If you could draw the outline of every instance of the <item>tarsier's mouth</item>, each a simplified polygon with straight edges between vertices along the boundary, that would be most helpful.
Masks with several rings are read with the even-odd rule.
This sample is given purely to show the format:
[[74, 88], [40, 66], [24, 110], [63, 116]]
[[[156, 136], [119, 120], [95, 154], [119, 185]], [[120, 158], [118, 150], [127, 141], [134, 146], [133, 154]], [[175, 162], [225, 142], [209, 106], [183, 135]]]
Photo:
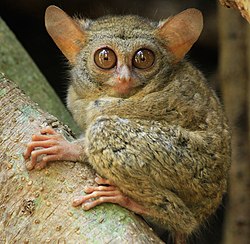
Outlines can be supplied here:
[[132, 82], [127, 83], [129, 82], [125, 82], [118, 84], [113, 87], [114, 90], [120, 94], [126, 94], [130, 93], [133, 88], [134, 88], [132, 84], [130, 83]]

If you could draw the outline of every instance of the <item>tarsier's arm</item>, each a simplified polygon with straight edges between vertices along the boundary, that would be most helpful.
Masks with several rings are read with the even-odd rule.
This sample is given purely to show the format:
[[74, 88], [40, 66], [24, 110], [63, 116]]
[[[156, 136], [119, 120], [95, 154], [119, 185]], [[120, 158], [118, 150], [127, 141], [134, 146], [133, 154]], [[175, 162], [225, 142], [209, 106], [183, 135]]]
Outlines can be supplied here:
[[[25, 164], [29, 170], [36, 169], [41, 169], [46, 166], [47, 162], [54, 161], [66, 160], [71, 161], [84, 161], [86, 157], [84, 150], [84, 138], [78, 141], [72, 142], [68, 142], [62, 135], [58, 133], [50, 127], [46, 127], [41, 130], [40, 134], [36, 134], [32, 136], [32, 141], [27, 144], [27, 148], [24, 154], [24, 158], [30, 160]], [[44, 156], [40, 160], [38, 158]]]

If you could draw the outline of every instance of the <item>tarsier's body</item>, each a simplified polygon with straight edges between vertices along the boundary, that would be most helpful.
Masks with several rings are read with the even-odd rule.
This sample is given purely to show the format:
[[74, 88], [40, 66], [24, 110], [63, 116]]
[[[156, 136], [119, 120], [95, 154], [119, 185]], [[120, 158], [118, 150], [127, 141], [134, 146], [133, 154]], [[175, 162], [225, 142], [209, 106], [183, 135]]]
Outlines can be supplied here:
[[[48, 31], [70, 62], [72, 66], [71, 74], [72, 78], [68, 93], [68, 106], [74, 118], [85, 133], [85, 138], [74, 143], [82, 148], [78, 160], [85, 160], [102, 176], [113, 182], [121, 192], [145, 208], [144, 215], [161, 224], [171, 231], [188, 234], [194, 231], [217, 208], [226, 189], [227, 174], [230, 162], [230, 135], [225, 117], [216, 96], [207, 86], [201, 73], [183, 58], [198, 37], [202, 28], [201, 17], [197, 10], [189, 10], [157, 26], [157, 24], [135, 16], [109, 17], [92, 22], [80, 21], [75, 22], [68, 34], [53, 34], [53, 26], [58, 20], [53, 17], [59, 11], [71, 25], [73, 20], [56, 7], [51, 7], [49, 18], [54, 20], [47, 24]], [[74, 40], [67, 44], [64, 40], [76, 32]], [[200, 23], [192, 24], [191, 30], [188, 26], [192, 19]], [[194, 33], [187, 38], [184, 36], [190, 32]], [[29, 153], [36, 147], [32, 145]], [[58, 35], [66, 36], [61, 40]], [[178, 27], [180, 21], [183, 26]]]

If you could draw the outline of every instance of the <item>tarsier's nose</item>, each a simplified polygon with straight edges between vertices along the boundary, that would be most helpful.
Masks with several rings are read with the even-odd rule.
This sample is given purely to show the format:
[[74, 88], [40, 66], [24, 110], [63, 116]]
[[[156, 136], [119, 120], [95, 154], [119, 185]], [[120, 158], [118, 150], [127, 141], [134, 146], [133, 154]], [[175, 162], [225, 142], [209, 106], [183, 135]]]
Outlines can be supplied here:
[[131, 80], [131, 72], [128, 66], [126, 65], [121, 65], [121, 68], [120, 66], [118, 73], [119, 71], [118, 76], [118, 82], [122, 83], [126, 82], [130, 82]]

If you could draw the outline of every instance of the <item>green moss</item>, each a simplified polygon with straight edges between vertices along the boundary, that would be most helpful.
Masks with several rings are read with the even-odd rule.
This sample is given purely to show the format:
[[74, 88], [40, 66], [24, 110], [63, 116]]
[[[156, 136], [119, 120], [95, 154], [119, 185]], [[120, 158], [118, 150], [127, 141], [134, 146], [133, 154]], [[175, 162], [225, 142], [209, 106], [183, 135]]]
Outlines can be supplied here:
[[40, 114], [38, 111], [31, 106], [29, 105], [22, 107], [22, 110], [21, 110], [25, 118], [26, 116], [26, 118], [33, 117], [38, 117]]
[[6, 89], [1, 89], [0, 92], [0, 97], [5, 95], [6, 93]]
[[72, 130], [78, 134], [80, 132], [67, 109], [66, 108], [40, 71], [31, 58], [18, 41], [14, 35], [1, 18], [0, 19], [0, 72], [5, 73], [8, 78], [16, 83], [34, 102], [38, 103], [41, 108], [46, 111], [52, 114], [65, 123], [70, 126]]
[[[91, 222], [87, 222], [84, 228], [79, 228], [79, 233], [85, 237], [85, 243], [98, 244], [100, 243], [101, 236], [98, 236], [99, 233], [106, 233], [106, 236], [111, 236], [115, 239], [119, 240], [119, 236], [120, 237], [124, 236], [127, 231], [126, 227], [130, 223], [134, 222], [129, 211], [121, 208], [114, 204], [105, 203], [98, 206], [90, 210], [86, 211], [81, 209], [79, 214], [79, 208], [72, 208], [72, 213], [80, 218], [91, 219]], [[95, 227], [98, 226], [98, 233], [93, 234], [93, 230], [97, 228]]]

